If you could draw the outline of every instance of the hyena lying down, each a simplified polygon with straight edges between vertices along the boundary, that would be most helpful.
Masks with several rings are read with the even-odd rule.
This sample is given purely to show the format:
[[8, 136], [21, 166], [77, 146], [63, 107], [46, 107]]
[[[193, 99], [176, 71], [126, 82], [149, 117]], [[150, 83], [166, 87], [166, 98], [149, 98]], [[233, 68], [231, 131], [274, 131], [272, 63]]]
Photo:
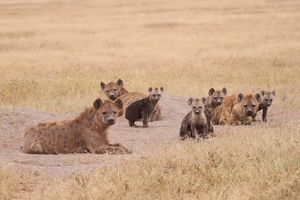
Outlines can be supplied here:
[[71, 120], [49, 121], [38, 124], [29, 129], [25, 134], [23, 141], [23, 151], [27, 153], [39, 154], [78, 153], [86, 153], [86, 152], [102, 154], [104, 153], [117, 154], [131, 153], [131, 150], [119, 143], [115, 144], [110, 144], [108, 138], [108, 128], [115, 123], [118, 115], [118, 110], [122, 109], [123, 103], [121, 99], [117, 98], [114, 102], [110, 100], [103, 101], [99, 98], [93, 102], [93, 107], [88, 108], [76, 118]]

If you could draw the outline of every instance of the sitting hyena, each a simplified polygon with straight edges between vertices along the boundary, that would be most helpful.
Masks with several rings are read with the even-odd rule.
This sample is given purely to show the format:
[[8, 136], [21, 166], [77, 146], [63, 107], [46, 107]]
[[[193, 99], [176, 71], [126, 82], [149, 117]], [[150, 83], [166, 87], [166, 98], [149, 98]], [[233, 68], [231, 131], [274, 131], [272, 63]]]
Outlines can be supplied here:
[[102, 82], [101, 83], [100, 85], [103, 92], [104, 92], [108, 99], [113, 100], [113, 101], [117, 98], [124, 94], [128, 93], [128, 92], [124, 87], [123, 88], [124, 84], [122, 79], [117, 79], [119, 80], [115, 83], [116, 82], [111, 82], [107, 84], [106, 84]]
[[191, 111], [186, 115], [182, 121], [180, 130], [179, 134], [182, 140], [183, 140], [189, 137], [196, 138], [201, 137], [205, 138], [207, 136], [208, 132], [208, 124], [206, 116], [204, 112], [205, 107], [203, 101], [204, 103], [206, 99], [204, 96], [201, 100], [197, 98], [196, 99], [190, 98], [188, 101], [188, 105], [191, 105], [192, 111]]
[[115, 154], [131, 153], [131, 150], [121, 144], [110, 144], [108, 140], [108, 128], [115, 123], [118, 114], [118, 110], [122, 108], [123, 104], [122, 100], [118, 98], [114, 101], [109, 100], [103, 101], [99, 98], [93, 102], [93, 107], [88, 108], [74, 119], [70, 120], [51, 121], [43, 122], [32, 127], [25, 133], [23, 141], [23, 151], [27, 153], [37, 154], [80, 153], [88, 152], [101, 154], [106, 153]]
[[155, 109], [157, 105], [158, 102], [162, 96], [163, 91], [164, 93], [164, 89], [163, 87], [159, 88], [161, 89], [155, 88], [153, 90], [151, 86], [148, 90], [149, 96], [143, 99], [136, 101], [132, 103], [127, 107], [125, 115], [126, 119], [128, 119], [130, 128], [131, 127], [137, 127], [135, 123], [136, 120], [142, 119], [143, 124], [143, 128], [144, 128], [148, 127], [148, 123], [150, 120], [151, 115]]
[[240, 93], [236, 95], [226, 96], [224, 99], [223, 103], [219, 106], [216, 109], [214, 117], [212, 119], [212, 123], [214, 124], [227, 125], [240, 125], [242, 124], [247, 125], [252, 123], [252, 115], [257, 112], [259, 105], [262, 101], [262, 97], [260, 93], [256, 93], [255, 95], [249, 94], [245, 96], [241, 93]]
[[208, 132], [214, 133], [214, 130], [213, 126], [212, 121], [211, 121], [215, 113], [215, 109], [223, 103], [223, 100], [224, 98], [227, 94], [227, 90], [225, 87], [221, 90], [214, 90], [214, 88], [211, 88], [208, 93], [209, 95], [210, 96], [206, 97], [205, 106], [205, 111], [204, 111], [207, 118], [208, 128]]
[[[127, 108], [130, 104], [138, 100], [148, 97], [148, 95], [138, 92], [128, 92], [124, 87], [124, 83], [120, 78], [116, 83], [112, 82], [106, 85], [105, 83], [101, 82], [100, 86], [101, 86], [102, 91], [104, 91], [107, 98], [111, 100], [115, 100], [116, 98], [120, 97], [124, 104], [124, 106], [122, 110], [120, 110], [119, 115], [118, 117], [122, 117], [124, 115]], [[161, 108], [159, 104], [157, 104], [156, 108], [151, 115], [150, 120], [151, 122], [159, 120], [161, 115]]]
[[273, 99], [274, 98], [276, 94], [275, 91], [270, 92], [266, 91], [261, 91], [260, 93], [262, 96], [262, 101], [259, 105], [258, 111], [252, 116], [253, 121], [255, 121], [255, 118], [257, 114], [257, 112], [263, 109], [262, 120], [262, 121], [266, 122], [267, 121], [266, 118], [268, 107], [271, 106]]

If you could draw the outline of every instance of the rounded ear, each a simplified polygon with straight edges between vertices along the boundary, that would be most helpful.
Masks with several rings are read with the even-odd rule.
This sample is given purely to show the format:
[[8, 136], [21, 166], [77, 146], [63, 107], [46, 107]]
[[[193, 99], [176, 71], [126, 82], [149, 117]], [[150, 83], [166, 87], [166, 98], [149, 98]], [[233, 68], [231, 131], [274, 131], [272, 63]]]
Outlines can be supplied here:
[[105, 83], [101, 82], [100, 86], [102, 90], [103, 92], [106, 85]]
[[164, 87], [161, 87], [160, 89], [163, 94], [164, 91]]
[[222, 91], [225, 97], [227, 94], [227, 89], [224, 87], [222, 90]]
[[204, 104], [206, 104], [206, 99], [207, 101], [206, 97], [202, 97], [201, 100], [203, 103]]
[[191, 105], [194, 101], [194, 99], [193, 98], [189, 98], [188, 101], [188, 105]]
[[256, 101], [260, 104], [262, 101], [262, 95], [260, 93], [256, 93], [254, 97]]
[[114, 101], [114, 103], [117, 107], [120, 111], [123, 107], [123, 103], [122, 99], [118, 98]]
[[153, 87], [149, 87], [148, 92], [149, 93], [151, 93], [153, 89], [151, 88]]
[[263, 90], [259, 93], [263, 96], [265, 95], [265, 91]]
[[93, 104], [94, 108], [97, 110], [100, 108], [103, 103], [101, 99], [99, 98], [95, 100]]
[[246, 97], [242, 94], [244, 93], [238, 93], [236, 97], [236, 101], [239, 103]]
[[274, 96], [276, 95], [275, 90], [272, 91], [272, 92], [273, 97]]
[[115, 83], [121, 87], [123, 87], [124, 84], [122, 79], [117, 79], [119, 80]]
[[211, 88], [208, 93], [210, 97], [211, 96], [213, 95], [215, 91], [214, 88]]

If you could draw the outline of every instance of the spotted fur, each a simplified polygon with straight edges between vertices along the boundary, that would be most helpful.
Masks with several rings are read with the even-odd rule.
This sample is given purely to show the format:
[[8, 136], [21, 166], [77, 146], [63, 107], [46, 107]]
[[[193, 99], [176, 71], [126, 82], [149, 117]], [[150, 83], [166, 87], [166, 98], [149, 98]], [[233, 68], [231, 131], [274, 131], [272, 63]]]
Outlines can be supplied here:
[[261, 93], [256, 93], [253, 97], [252, 93], [245, 96], [241, 93], [240, 93], [236, 95], [226, 96], [222, 104], [216, 108], [216, 112], [213, 118], [212, 119], [212, 123], [215, 124], [226, 125], [224, 124], [231, 125], [248, 125], [252, 123], [252, 115], [257, 112], [259, 106], [259, 102], [260, 104], [262, 100]]
[[127, 107], [125, 115], [126, 119], [128, 119], [130, 128], [131, 127], [137, 127], [135, 123], [136, 120], [142, 119], [143, 123], [143, 128], [144, 128], [148, 127], [148, 123], [150, 120], [151, 115], [155, 110], [158, 102], [162, 96], [163, 91], [164, 93], [164, 89], [162, 86], [160, 89], [156, 88], [152, 89], [151, 87], [147, 90], [150, 94], [149, 96], [140, 100], [136, 101], [132, 103]]
[[206, 101], [204, 102], [205, 106], [205, 111], [204, 111], [207, 118], [208, 128], [208, 132], [213, 133], [214, 133], [214, 129], [213, 126], [212, 121], [211, 121], [215, 113], [215, 109], [224, 102], [223, 101], [224, 98], [227, 94], [227, 90], [225, 87], [221, 90], [216, 90], [213, 88], [210, 89], [208, 93], [209, 95], [210, 96], [206, 97]]
[[115, 123], [118, 114], [118, 110], [123, 107], [123, 103], [121, 99], [117, 98], [114, 102], [110, 100], [103, 101], [99, 98], [94, 101], [93, 107], [88, 108], [74, 119], [70, 120], [50, 121], [43, 122], [32, 127], [25, 133], [23, 141], [23, 151], [27, 153], [38, 154], [50, 154], [83, 153], [87, 152], [100, 154], [105, 153], [115, 154], [126, 153], [131, 153], [131, 150], [126, 147], [122, 144], [117, 143], [115, 144], [110, 144], [108, 138], [108, 128]]
[[204, 138], [207, 136], [208, 132], [208, 128], [207, 119], [204, 112], [205, 107], [204, 106], [205, 97], [204, 96], [201, 100], [197, 98], [196, 99], [190, 98], [188, 101], [188, 105], [191, 105], [192, 112], [191, 110], [183, 119], [181, 125], [179, 134], [182, 140], [183, 140], [189, 137], [194, 138], [202, 137]]
[[262, 90], [264, 91], [261, 91], [260, 93], [262, 97], [262, 101], [259, 105], [258, 111], [254, 114], [252, 117], [253, 121], [255, 121], [255, 118], [257, 114], [257, 112], [261, 110], [263, 110], [262, 117], [262, 121], [266, 122], [268, 120], [266, 119], [268, 107], [271, 106], [273, 99], [274, 98], [276, 94], [275, 91], [270, 92], [266, 91]]

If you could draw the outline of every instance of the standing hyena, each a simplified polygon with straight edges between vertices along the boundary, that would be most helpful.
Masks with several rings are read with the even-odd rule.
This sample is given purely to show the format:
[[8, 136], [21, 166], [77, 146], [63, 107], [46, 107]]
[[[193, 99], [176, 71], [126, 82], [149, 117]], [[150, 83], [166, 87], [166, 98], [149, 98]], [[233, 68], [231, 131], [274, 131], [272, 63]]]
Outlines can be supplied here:
[[210, 96], [206, 97], [205, 106], [205, 111], [204, 111], [207, 118], [208, 128], [208, 132], [214, 133], [214, 129], [213, 126], [212, 121], [211, 121], [215, 113], [215, 109], [224, 102], [223, 101], [224, 98], [227, 94], [227, 90], [225, 87], [221, 90], [214, 90], [214, 88], [211, 88], [208, 93], [209, 95]]
[[117, 98], [124, 94], [128, 93], [128, 92], [124, 87], [123, 88], [124, 84], [122, 79], [117, 79], [119, 80], [115, 83], [116, 82], [111, 82], [107, 84], [106, 84], [102, 82], [101, 83], [100, 85], [103, 92], [104, 92], [108, 99], [113, 100], [113, 101]]
[[196, 138], [201, 137], [205, 138], [207, 136], [208, 132], [208, 125], [206, 116], [204, 112], [204, 103], [206, 99], [204, 96], [201, 100], [197, 98], [196, 99], [190, 98], [188, 101], [188, 105], [191, 105], [192, 111], [191, 111], [186, 115], [182, 121], [180, 130], [179, 134], [182, 140], [189, 137]]
[[103, 101], [99, 98], [93, 102], [93, 107], [88, 108], [74, 119], [70, 120], [51, 121], [43, 122], [32, 127], [25, 133], [23, 141], [23, 151], [27, 153], [40, 154], [76, 153], [83, 153], [88, 152], [101, 154], [104, 153], [115, 153], [119, 154], [124, 153], [131, 153], [131, 150], [121, 144], [110, 144], [108, 140], [108, 128], [116, 122], [116, 118], [118, 114], [118, 110], [123, 107], [123, 103], [121, 99], [117, 98], [114, 102], [110, 100]]
[[[124, 87], [124, 82], [120, 78], [116, 83], [112, 82], [106, 85], [105, 83], [101, 82], [100, 86], [101, 86], [102, 91], [104, 92], [108, 99], [113, 100], [114, 100], [119, 97], [121, 98], [124, 104], [124, 106], [122, 110], [120, 110], [118, 118], [124, 115], [127, 108], [130, 104], [138, 100], [148, 97], [146, 94], [138, 92], [128, 92]], [[159, 120], [161, 115], [161, 108], [159, 104], [157, 104], [156, 108], [151, 115], [150, 120], [151, 122]]]
[[129, 126], [132, 127], [137, 127], [135, 123], [136, 120], [142, 119], [143, 124], [143, 128], [144, 128], [148, 127], [148, 123], [150, 120], [151, 115], [155, 109], [157, 105], [158, 102], [162, 96], [163, 91], [164, 93], [164, 89], [163, 87], [159, 88], [161, 89], [155, 88], [153, 90], [151, 86], [148, 90], [149, 96], [143, 99], [134, 102], [127, 107], [126, 111], [125, 116], [129, 121]]
[[260, 93], [262, 96], [262, 101], [259, 105], [258, 111], [252, 116], [253, 121], [255, 121], [255, 118], [257, 114], [257, 112], [263, 109], [262, 117], [262, 121], [266, 122], [267, 121], [266, 119], [268, 107], [271, 106], [273, 99], [274, 98], [276, 94], [275, 91], [270, 92], [266, 91], [262, 90], [264, 91], [261, 91]]

